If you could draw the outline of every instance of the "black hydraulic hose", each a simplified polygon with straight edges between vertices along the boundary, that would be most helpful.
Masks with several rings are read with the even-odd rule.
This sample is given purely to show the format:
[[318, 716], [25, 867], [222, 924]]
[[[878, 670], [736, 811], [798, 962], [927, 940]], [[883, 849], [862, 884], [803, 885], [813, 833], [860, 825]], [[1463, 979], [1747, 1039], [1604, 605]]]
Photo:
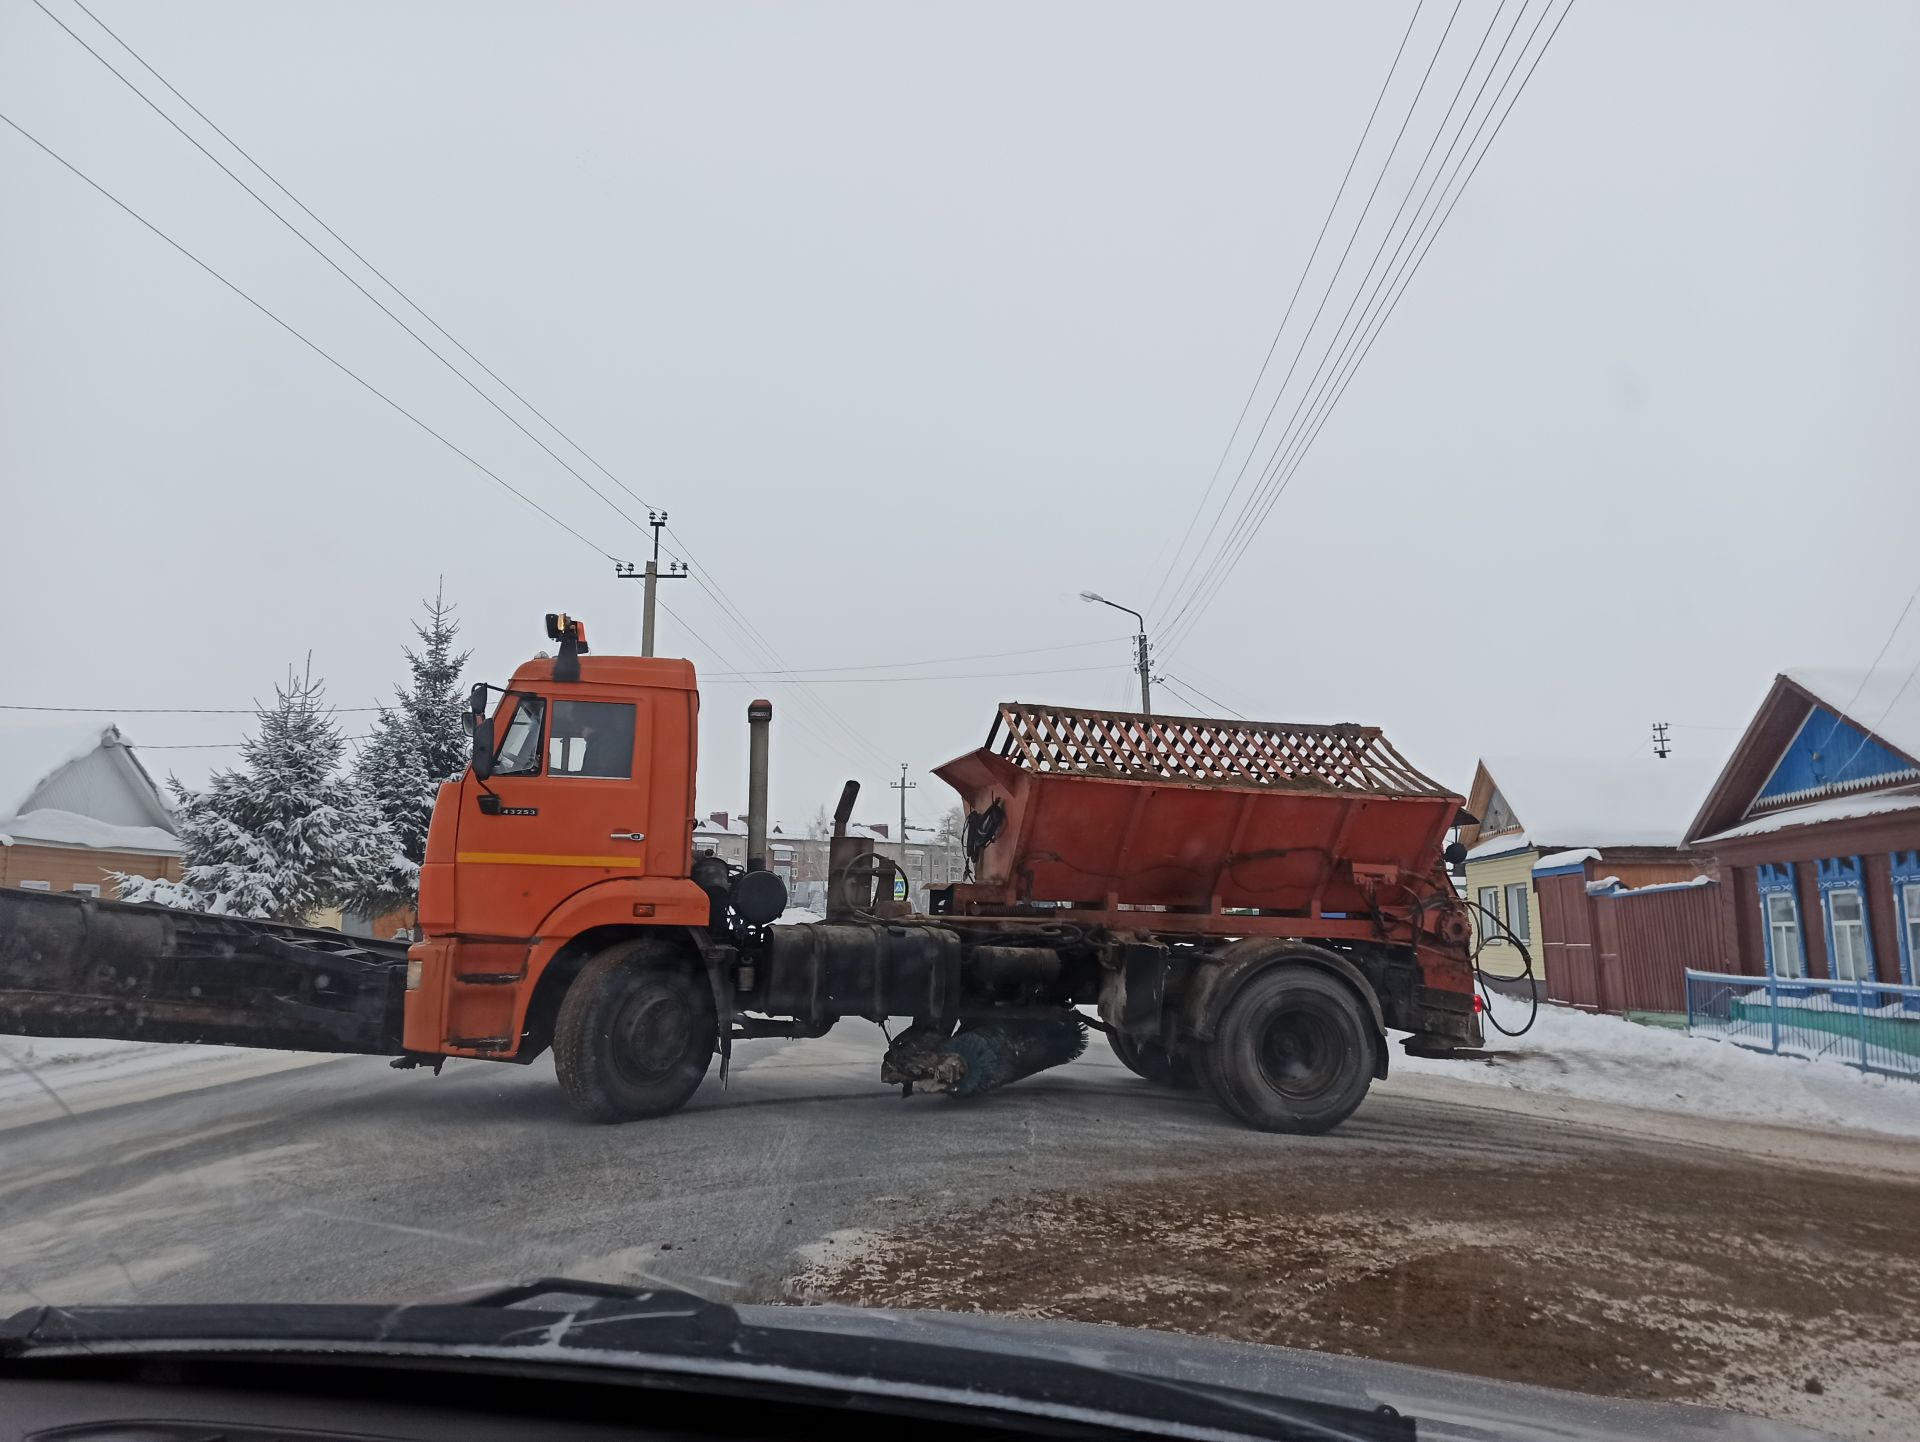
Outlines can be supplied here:
[[1504, 935], [1505, 940], [1519, 951], [1525, 964], [1519, 979], [1527, 983], [1530, 1009], [1526, 1022], [1515, 1031], [1502, 1026], [1494, 1014], [1485, 974], [1480, 962], [1480, 955], [1488, 938], [1484, 927], [1476, 927], [1476, 939], [1471, 958], [1476, 983], [1481, 998], [1483, 1014], [1495, 1030], [1508, 1037], [1518, 1037], [1530, 1031], [1537, 1019], [1539, 1008], [1538, 987], [1534, 977], [1533, 962], [1530, 950], [1498, 914], [1476, 902], [1461, 898], [1463, 904], [1490, 920]]

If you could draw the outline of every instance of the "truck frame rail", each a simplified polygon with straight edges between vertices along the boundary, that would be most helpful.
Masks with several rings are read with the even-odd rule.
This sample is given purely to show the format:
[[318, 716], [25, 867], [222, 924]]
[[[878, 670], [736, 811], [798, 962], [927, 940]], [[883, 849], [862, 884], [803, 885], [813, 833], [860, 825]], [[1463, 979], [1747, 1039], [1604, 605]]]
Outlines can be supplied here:
[[0, 1033], [226, 1045], [399, 1056], [407, 969], [407, 943], [350, 937], [335, 931], [65, 894], [0, 889]]

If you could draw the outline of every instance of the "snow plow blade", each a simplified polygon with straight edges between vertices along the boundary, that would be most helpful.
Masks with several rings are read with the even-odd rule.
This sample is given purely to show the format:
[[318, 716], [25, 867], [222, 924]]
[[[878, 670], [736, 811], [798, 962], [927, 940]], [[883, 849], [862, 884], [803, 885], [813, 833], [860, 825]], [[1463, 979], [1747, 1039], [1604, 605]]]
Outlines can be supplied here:
[[0, 1033], [385, 1055], [401, 1055], [407, 944], [348, 937], [338, 932], [69, 895], [0, 889]]

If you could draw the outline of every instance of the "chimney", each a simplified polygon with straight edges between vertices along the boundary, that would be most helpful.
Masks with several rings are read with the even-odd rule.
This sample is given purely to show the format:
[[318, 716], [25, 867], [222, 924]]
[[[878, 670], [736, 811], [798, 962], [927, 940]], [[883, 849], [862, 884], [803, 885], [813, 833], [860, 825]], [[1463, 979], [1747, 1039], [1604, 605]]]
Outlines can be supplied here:
[[709, 821], [718, 829], [725, 830], [729, 828], [729, 814], [723, 810], [710, 813]]
[[884, 840], [890, 839], [889, 827], [887, 823], [868, 823], [869, 828]]

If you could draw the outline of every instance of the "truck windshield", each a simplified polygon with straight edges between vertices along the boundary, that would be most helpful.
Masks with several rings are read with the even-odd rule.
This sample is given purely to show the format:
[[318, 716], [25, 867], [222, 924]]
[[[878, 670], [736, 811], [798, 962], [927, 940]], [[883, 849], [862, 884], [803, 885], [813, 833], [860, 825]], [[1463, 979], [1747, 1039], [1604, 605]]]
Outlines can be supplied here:
[[536, 773], [539, 766], [539, 741], [545, 704], [543, 698], [523, 695], [517, 698], [514, 713], [498, 749], [493, 770], [495, 776]]

